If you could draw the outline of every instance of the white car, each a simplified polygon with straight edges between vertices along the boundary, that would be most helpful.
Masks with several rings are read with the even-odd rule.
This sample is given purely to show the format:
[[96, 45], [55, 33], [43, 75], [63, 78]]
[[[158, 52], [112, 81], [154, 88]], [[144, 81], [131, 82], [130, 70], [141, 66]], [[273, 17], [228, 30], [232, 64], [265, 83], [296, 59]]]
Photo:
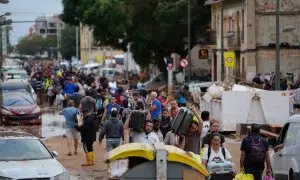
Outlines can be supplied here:
[[271, 161], [273, 173], [276, 180], [300, 180], [300, 115], [294, 115], [288, 120], [282, 129], [280, 135], [278, 139], [274, 138], [269, 139], [269, 145], [273, 147], [280, 145], [284, 147], [275, 153], [271, 157]]
[[0, 179], [3, 180], [37, 179], [50, 180], [69, 180], [69, 175], [65, 168], [56, 160], [57, 154], [56, 152], [50, 152], [48, 148], [37, 138], [29, 134], [25, 133], [9, 131], [0, 131]]

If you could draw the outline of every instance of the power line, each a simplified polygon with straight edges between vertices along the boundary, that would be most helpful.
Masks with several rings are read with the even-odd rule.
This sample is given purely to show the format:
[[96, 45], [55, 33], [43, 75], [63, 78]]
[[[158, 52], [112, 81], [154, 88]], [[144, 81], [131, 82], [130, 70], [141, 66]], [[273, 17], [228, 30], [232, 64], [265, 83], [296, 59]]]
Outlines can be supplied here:
[[[12, 12], [14, 11], [10, 12], [10, 13], [15, 14], [61, 14], [61, 12]], [[4, 13], [7, 11], [0, 11], [0, 13]]]

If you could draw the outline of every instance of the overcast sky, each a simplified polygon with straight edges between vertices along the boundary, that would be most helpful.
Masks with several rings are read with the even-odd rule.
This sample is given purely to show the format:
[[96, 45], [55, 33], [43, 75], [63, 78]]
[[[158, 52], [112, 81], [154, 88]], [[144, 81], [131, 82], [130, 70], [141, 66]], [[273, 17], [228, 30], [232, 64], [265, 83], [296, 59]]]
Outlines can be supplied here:
[[[62, 5], [61, 0], [10, 0], [9, 4], [0, 4], [0, 13], [2, 14], [6, 12], [10, 12], [12, 13], [10, 17], [13, 21], [34, 21], [37, 16], [43, 15], [47, 15], [60, 14], [62, 11]], [[30, 26], [31, 26], [35, 23], [31, 22], [33, 23], [13, 23], [12, 25], [13, 29], [10, 34], [10, 39], [12, 44], [16, 44], [20, 38], [28, 34]]]

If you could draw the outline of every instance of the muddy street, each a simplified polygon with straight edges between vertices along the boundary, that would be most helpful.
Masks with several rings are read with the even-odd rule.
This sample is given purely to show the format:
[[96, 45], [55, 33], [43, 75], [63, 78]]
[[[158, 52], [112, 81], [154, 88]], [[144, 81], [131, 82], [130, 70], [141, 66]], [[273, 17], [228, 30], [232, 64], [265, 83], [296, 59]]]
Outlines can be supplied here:
[[34, 135], [42, 139], [42, 140], [51, 151], [57, 151], [59, 155], [57, 159], [69, 172], [71, 176], [70, 180], [92, 180], [90, 179], [102, 180], [107, 179], [107, 169], [103, 159], [104, 159], [103, 149], [104, 143], [100, 148], [98, 144], [94, 144], [96, 160], [94, 167], [82, 167], [81, 164], [85, 162], [85, 155], [81, 143], [79, 146], [78, 155], [68, 156], [67, 153], [67, 147], [66, 140], [63, 136], [65, 131], [64, 117], [58, 114], [58, 111], [46, 109], [43, 111], [42, 122], [41, 126], [36, 125], [30, 126], [1, 126], [0, 129], [3, 130], [21, 131], [29, 133]]
[[[65, 131], [64, 125], [64, 117], [58, 114], [58, 111], [46, 109], [43, 109], [42, 124], [41, 126], [1, 126], [1, 130], [7, 130], [20, 131], [27, 132], [41, 138], [42, 140], [47, 146], [51, 151], [57, 151], [59, 155], [57, 159], [68, 171], [71, 176], [70, 180], [103, 180], [107, 179], [108, 172], [107, 171], [107, 166], [104, 162], [105, 151], [105, 141], [99, 146], [98, 142], [94, 142], [95, 161], [95, 165], [91, 167], [82, 167], [81, 164], [85, 162], [85, 154], [80, 143], [77, 155], [68, 156], [67, 144], [66, 140], [63, 136]], [[232, 154], [234, 163], [237, 165], [239, 164], [240, 151], [239, 150], [240, 146], [240, 142], [233, 139], [227, 138], [226, 141], [226, 146], [231, 153]], [[239, 170], [239, 167], [236, 168]]]

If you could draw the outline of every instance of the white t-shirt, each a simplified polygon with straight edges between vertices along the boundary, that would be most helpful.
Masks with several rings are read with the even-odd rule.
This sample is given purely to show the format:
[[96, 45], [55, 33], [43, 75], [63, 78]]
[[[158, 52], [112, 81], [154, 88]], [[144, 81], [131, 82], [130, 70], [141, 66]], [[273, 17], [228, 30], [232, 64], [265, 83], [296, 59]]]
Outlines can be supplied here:
[[210, 128], [210, 121], [203, 121], [203, 125], [202, 130], [201, 139], [203, 139], [207, 134]]
[[[225, 147], [225, 159], [224, 158], [223, 154], [222, 153], [222, 148], [220, 147], [218, 152], [216, 152], [212, 149], [211, 148], [211, 152], [208, 162], [210, 162], [214, 161], [216, 163], [220, 163], [224, 162], [224, 160], [226, 159], [227, 160], [231, 159], [231, 156], [228, 150]], [[206, 148], [202, 157], [203, 160], [207, 160], [208, 158], [208, 148]]]
[[133, 132], [132, 136], [133, 138], [133, 142], [136, 143], [141, 143], [152, 144], [160, 142], [158, 136], [157, 137], [156, 133], [152, 132], [148, 134], [147, 134], [144, 132]]

